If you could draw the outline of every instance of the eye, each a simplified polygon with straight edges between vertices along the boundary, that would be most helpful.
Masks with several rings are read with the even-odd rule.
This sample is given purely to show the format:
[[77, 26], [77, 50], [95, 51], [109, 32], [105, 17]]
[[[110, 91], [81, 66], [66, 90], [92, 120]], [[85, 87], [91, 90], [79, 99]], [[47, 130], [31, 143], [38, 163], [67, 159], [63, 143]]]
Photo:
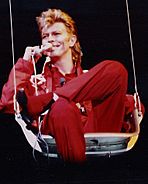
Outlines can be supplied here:
[[54, 32], [53, 35], [60, 35], [62, 33], [60, 32]]
[[43, 34], [42, 37], [42, 39], [44, 39], [48, 37], [48, 35], [47, 34]]

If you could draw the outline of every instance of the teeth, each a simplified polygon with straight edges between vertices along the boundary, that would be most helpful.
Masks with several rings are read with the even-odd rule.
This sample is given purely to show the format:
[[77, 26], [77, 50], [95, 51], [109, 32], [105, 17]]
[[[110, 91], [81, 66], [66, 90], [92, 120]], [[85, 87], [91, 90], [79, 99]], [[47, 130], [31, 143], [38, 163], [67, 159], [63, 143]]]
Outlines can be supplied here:
[[61, 45], [57, 43], [55, 43], [51, 45], [53, 46], [51, 47], [57, 47]]

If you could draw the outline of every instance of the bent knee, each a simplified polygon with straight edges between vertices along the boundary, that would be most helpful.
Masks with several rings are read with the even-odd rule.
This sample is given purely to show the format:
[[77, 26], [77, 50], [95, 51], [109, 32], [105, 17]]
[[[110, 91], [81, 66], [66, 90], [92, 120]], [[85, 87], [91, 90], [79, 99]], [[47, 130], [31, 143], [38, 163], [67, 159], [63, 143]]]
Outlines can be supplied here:
[[110, 77], [110, 79], [117, 79], [121, 84], [123, 83], [127, 85], [128, 75], [128, 74], [127, 70], [123, 64], [118, 61], [110, 60], [104, 60], [103, 62], [102, 60], [105, 69], [106, 71], [106, 75], [107, 73]]
[[122, 76], [127, 77], [128, 73], [127, 70], [123, 64], [118, 61], [112, 60], [104, 60], [103, 62], [106, 66], [110, 72], [112, 72], [117, 73], [117, 74]]

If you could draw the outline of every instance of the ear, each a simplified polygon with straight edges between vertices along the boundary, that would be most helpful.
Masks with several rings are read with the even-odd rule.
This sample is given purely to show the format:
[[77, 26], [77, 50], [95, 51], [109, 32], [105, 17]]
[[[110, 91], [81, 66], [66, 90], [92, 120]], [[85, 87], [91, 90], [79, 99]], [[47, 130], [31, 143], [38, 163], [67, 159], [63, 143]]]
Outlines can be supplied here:
[[77, 40], [77, 39], [76, 35], [72, 35], [69, 41], [70, 43], [70, 47], [73, 47]]

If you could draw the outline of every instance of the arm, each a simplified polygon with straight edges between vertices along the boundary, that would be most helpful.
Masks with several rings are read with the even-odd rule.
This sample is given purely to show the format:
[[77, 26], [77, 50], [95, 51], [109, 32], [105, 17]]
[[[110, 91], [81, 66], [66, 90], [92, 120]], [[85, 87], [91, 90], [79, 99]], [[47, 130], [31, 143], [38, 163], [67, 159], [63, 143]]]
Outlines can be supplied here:
[[2, 90], [2, 95], [0, 101], [0, 111], [6, 112], [8, 113], [12, 113], [14, 112], [13, 107], [14, 86], [14, 68], [15, 70], [15, 74], [16, 74], [15, 78], [16, 82], [16, 90], [21, 89], [19, 88], [24, 88], [26, 92], [32, 94], [34, 90], [32, 91], [30, 80], [30, 78], [33, 72], [32, 55], [33, 53], [34, 55], [35, 62], [37, 62], [42, 55], [43, 52], [51, 47], [51, 44], [47, 44], [49, 45], [45, 45], [41, 48], [38, 46], [30, 47], [26, 47], [25, 52], [23, 58], [20, 58], [15, 65], [11, 71], [7, 82], [4, 86]]
[[32, 63], [25, 60], [21, 58], [20, 58], [12, 69], [9, 75], [8, 80], [3, 87], [2, 92], [2, 94], [0, 102], [0, 110], [4, 111], [2, 112], [13, 113], [13, 104], [14, 86], [14, 69], [15, 67], [16, 77], [16, 88], [17, 90], [23, 87], [23, 88], [27, 88], [28, 83], [31, 76], [33, 72], [33, 67]]

